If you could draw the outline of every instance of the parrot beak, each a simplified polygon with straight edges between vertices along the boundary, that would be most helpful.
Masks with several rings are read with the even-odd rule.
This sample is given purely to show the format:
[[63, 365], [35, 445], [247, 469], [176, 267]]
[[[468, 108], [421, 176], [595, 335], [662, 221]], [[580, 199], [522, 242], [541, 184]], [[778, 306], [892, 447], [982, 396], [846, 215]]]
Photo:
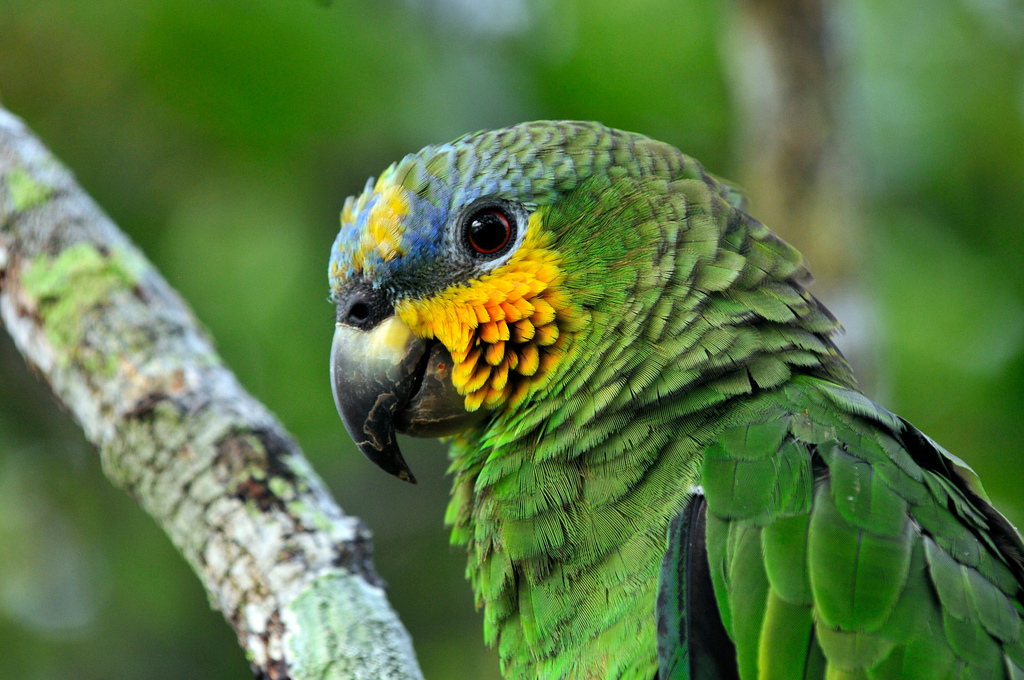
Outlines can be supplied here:
[[395, 432], [422, 437], [445, 437], [459, 432], [482, 418], [488, 410], [466, 411], [464, 396], [460, 395], [451, 380], [454, 363], [448, 350], [439, 342], [418, 337], [394, 311], [393, 304], [365, 281], [358, 281], [339, 293], [338, 320], [332, 346], [330, 366], [332, 391], [338, 412], [348, 432], [362, 453], [380, 468], [404, 481], [416, 482], [398, 447]]
[[389, 315], [371, 328], [359, 328], [342, 323], [337, 324], [331, 351], [331, 384], [336, 407], [348, 432], [362, 453], [380, 468], [404, 481], [416, 482], [399, 449], [395, 432], [420, 437], [445, 437], [461, 431], [483, 418], [489, 412], [484, 408], [471, 413], [465, 410], [464, 397], [457, 392], [451, 380], [451, 374], [454, 363], [448, 350], [439, 342], [421, 339], [397, 316]]
[[428, 342], [415, 336], [409, 327], [396, 316], [389, 316], [373, 328], [366, 330], [339, 323], [334, 334], [331, 356], [331, 384], [336, 407], [348, 432], [362, 453], [380, 468], [404, 481], [416, 482], [397, 445], [394, 414], [405, 407], [421, 382]]

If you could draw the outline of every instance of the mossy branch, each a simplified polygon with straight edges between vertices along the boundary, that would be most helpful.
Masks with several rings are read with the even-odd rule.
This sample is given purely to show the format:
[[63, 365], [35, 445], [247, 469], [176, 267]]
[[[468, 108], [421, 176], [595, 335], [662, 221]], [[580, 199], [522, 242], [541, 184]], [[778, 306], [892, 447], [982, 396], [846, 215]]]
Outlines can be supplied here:
[[26, 360], [49, 382], [57, 399], [71, 412], [100, 453], [105, 473], [155, 518], [200, 578], [211, 600], [235, 631], [257, 677], [272, 679], [421, 679], [409, 636], [388, 603], [372, 564], [369, 533], [357, 519], [343, 515], [296, 445], [269, 411], [241, 388], [178, 295], [21, 122], [0, 107], [0, 318]]

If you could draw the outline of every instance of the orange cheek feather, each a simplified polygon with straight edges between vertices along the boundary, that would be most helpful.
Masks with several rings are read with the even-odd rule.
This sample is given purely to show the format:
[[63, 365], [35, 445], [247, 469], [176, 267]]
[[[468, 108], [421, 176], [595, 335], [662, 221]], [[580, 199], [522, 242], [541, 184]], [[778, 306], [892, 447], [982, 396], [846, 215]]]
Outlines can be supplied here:
[[556, 254], [544, 247], [546, 240], [539, 230], [539, 215], [531, 217], [526, 239], [514, 256], [505, 264], [466, 286], [455, 286], [428, 300], [403, 300], [397, 306], [397, 313], [419, 337], [438, 339], [450, 352], [454, 362], [451, 381], [464, 397], [467, 411], [475, 411], [482, 405], [491, 408], [504, 404], [513, 406], [519, 403], [531, 392], [544, 384], [568, 347], [570, 335], [581, 327], [580, 318], [560, 288], [563, 277]]

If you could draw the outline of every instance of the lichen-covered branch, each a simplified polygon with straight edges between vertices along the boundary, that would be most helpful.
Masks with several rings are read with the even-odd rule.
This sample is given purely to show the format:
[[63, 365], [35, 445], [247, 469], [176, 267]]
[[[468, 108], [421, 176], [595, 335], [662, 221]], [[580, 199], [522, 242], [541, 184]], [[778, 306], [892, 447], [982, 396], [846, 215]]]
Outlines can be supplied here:
[[390, 607], [371, 560], [369, 534], [358, 520], [343, 515], [294, 443], [267, 409], [244, 391], [216, 353], [182, 300], [17, 118], [0, 108], [0, 318], [27, 361], [34, 365], [99, 450], [106, 474], [156, 519], [199, 576], [213, 604], [232, 625], [257, 677], [276, 679], [421, 679], [409, 636]]

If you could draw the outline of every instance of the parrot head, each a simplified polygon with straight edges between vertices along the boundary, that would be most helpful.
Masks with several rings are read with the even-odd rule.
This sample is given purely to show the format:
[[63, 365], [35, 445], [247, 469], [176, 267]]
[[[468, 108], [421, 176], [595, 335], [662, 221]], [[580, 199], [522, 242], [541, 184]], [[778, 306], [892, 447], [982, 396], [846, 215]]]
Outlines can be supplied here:
[[[667, 278], [680, 264], [664, 265], [674, 255], [662, 225], [679, 223], [686, 199], [665, 200], [671, 182], [688, 174], [708, 180], [701, 167], [667, 144], [591, 122], [536, 122], [470, 135], [408, 156], [368, 182], [362, 194], [346, 200], [329, 267], [331, 298], [338, 310], [331, 356], [332, 389], [340, 417], [361, 451], [384, 470], [406, 481], [415, 481], [397, 446], [395, 432], [426, 437], [450, 436], [499, 418], [513, 418], [541, 402], [546, 391], [566, 388], [581, 363], [573, 360], [598, 350], [617, 316], [636, 317], [637, 307], [654, 304], [640, 293], [657, 277]], [[705, 243], [713, 260], [718, 236], [695, 234], [694, 267]]]

